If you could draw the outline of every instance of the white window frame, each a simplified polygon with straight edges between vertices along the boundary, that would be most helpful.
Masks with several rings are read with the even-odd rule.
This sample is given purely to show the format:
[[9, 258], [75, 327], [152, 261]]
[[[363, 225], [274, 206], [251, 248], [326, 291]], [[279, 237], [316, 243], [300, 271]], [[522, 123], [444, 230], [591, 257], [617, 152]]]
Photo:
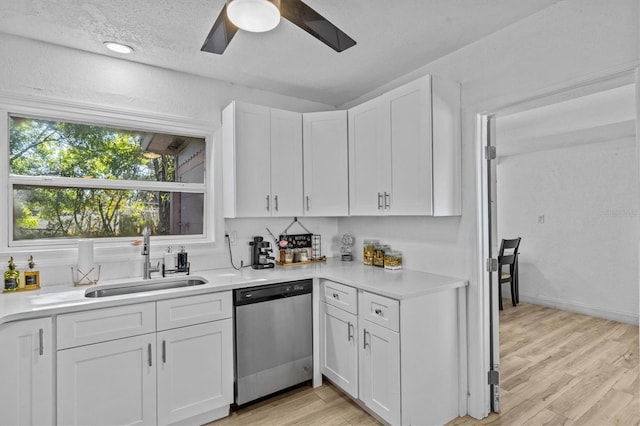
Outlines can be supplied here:
[[[0, 200], [6, 200], [5, 208], [0, 208], [0, 250], [20, 249], [40, 249], [45, 250], [77, 246], [77, 239], [69, 239], [50, 241], [46, 239], [13, 241], [13, 185], [34, 185], [38, 186], [119, 189], [135, 189], [168, 192], [199, 193], [204, 195], [203, 214], [203, 234], [194, 235], [154, 236], [154, 240], [161, 244], [177, 244], [214, 243], [214, 214], [215, 210], [213, 192], [213, 138], [214, 130], [209, 123], [170, 116], [133, 111], [126, 111], [99, 105], [48, 99], [37, 99], [20, 95], [0, 94], [0, 160], [3, 167], [0, 167]], [[85, 181], [81, 179], [56, 177], [11, 176], [9, 172], [9, 136], [10, 116], [18, 116], [37, 119], [43, 119], [104, 126], [127, 130], [172, 134], [189, 137], [201, 138], [205, 140], [205, 172], [204, 183], [192, 183], [93, 179]], [[131, 243], [136, 237], [95, 238], [96, 244], [108, 246], [116, 246]]]

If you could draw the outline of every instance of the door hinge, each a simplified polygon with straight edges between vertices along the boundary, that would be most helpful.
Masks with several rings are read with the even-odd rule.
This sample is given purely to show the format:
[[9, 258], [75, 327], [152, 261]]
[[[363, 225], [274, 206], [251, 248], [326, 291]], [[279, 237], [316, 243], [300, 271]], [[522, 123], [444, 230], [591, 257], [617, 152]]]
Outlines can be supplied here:
[[487, 258], [486, 261], [486, 271], [489, 272], [497, 272], [498, 270], [498, 259], [496, 258]]
[[488, 372], [488, 384], [491, 385], [498, 386], [499, 384], [499, 370], [491, 370], [489, 371]]
[[497, 158], [496, 147], [494, 146], [485, 146], [485, 160], [493, 160]]

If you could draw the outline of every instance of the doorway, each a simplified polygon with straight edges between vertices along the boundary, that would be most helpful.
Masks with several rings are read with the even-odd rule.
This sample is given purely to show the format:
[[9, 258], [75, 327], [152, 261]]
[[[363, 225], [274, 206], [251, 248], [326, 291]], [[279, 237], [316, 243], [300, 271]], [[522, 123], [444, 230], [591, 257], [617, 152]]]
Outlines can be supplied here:
[[[498, 287], [493, 259], [497, 259], [497, 248], [502, 238], [523, 237], [520, 252], [520, 299], [533, 303], [637, 324], [638, 310], [638, 172], [636, 124], [635, 73], [628, 72], [513, 105], [479, 116], [478, 125], [481, 134], [482, 230], [482, 262], [485, 267], [484, 284], [490, 291], [485, 313], [490, 320], [490, 338], [486, 345], [489, 355], [491, 410], [500, 413], [500, 349], [498, 301]], [[626, 180], [625, 198], [616, 190], [622, 172]], [[621, 288], [602, 287], [617, 277], [616, 284], [625, 283]], [[622, 113], [616, 109], [630, 104], [631, 110]], [[583, 272], [594, 280], [587, 285]], [[505, 307], [511, 307], [511, 299], [504, 299]], [[509, 289], [506, 285], [503, 294], [510, 297]], [[621, 244], [630, 249], [620, 252]], [[616, 232], [619, 237], [609, 239]]]

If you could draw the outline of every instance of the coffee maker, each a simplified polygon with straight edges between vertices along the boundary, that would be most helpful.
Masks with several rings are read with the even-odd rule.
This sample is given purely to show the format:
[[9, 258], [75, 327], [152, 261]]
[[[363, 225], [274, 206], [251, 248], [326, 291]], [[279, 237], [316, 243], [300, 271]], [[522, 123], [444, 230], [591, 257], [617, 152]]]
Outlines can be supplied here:
[[268, 241], [264, 241], [262, 236], [255, 236], [249, 244], [251, 247], [251, 267], [254, 269], [261, 269], [274, 268], [275, 264], [274, 262], [275, 258], [271, 256], [272, 250]]

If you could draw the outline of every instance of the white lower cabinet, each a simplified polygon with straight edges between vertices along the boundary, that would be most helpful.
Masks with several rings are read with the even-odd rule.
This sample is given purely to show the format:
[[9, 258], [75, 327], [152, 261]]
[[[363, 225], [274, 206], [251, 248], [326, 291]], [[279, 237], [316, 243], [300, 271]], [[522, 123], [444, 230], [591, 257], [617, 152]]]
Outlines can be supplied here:
[[461, 414], [460, 401], [466, 395], [461, 395], [460, 376], [461, 367], [460, 352], [459, 307], [464, 305], [464, 289], [451, 289], [397, 300], [327, 280], [322, 280], [320, 335], [321, 373], [379, 418], [392, 425], [444, 424]]
[[53, 370], [52, 323], [51, 318], [37, 319], [18, 321], [0, 325], [0, 425], [48, 425], [53, 423], [53, 394], [52, 386]]
[[197, 325], [164, 331], [157, 334], [158, 353], [157, 366], [157, 378], [158, 424], [170, 424], [196, 416], [213, 408], [228, 405], [232, 402], [233, 388], [233, 376], [232, 353], [229, 349], [232, 345], [232, 332], [231, 318]]
[[321, 349], [321, 370], [324, 375], [352, 397], [358, 398], [358, 343], [357, 316], [326, 303], [321, 302]]
[[58, 351], [57, 361], [58, 369], [57, 387], [58, 425], [156, 425], [156, 384], [155, 359], [156, 345], [155, 333], [142, 335]]
[[[178, 423], [202, 424], [227, 415], [229, 406], [233, 401], [233, 348], [230, 291], [118, 307], [66, 314], [58, 316], [58, 336], [70, 335], [83, 328], [99, 335], [113, 335], [116, 331], [120, 338], [102, 342], [69, 347], [63, 346], [73, 343], [73, 339], [61, 339], [58, 344], [57, 375], [57, 411], [58, 425], [162, 425]], [[123, 307], [130, 319], [129, 326], [132, 336], [122, 337], [124, 328], [122, 320], [113, 320], [123, 315]], [[154, 332], [139, 334], [141, 330], [147, 330], [151, 327]], [[154, 312], [150, 321], [148, 311]]]
[[390, 330], [366, 320], [362, 323], [362, 330], [361, 335], [363, 339], [362, 348], [360, 352], [360, 368], [359, 372], [360, 398], [368, 407], [386, 421], [393, 425], [400, 424], [401, 420], [400, 406], [401, 401], [400, 386], [400, 362], [399, 333]]

